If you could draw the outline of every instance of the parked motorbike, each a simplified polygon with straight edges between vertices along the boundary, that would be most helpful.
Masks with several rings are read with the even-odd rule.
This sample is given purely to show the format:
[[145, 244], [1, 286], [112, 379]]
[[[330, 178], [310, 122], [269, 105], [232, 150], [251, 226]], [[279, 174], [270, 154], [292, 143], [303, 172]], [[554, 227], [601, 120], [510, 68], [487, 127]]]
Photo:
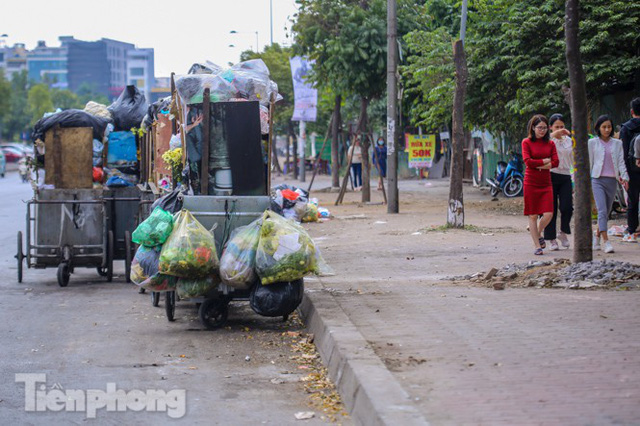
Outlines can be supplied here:
[[487, 183], [491, 186], [490, 193], [494, 198], [501, 190], [507, 198], [515, 197], [521, 194], [523, 190], [523, 182], [524, 178], [523, 173], [523, 164], [520, 155], [511, 152], [511, 158], [509, 162], [499, 161], [496, 169], [495, 178], [486, 178]]

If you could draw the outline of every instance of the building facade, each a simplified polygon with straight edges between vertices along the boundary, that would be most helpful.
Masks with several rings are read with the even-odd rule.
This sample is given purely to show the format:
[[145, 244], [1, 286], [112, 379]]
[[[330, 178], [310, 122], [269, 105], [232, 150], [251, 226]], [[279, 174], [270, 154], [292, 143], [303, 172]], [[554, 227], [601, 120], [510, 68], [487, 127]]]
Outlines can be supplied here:
[[36, 83], [46, 83], [51, 87], [61, 89], [66, 89], [69, 87], [68, 82], [68, 54], [66, 46], [58, 47], [48, 47], [44, 41], [39, 41], [35, 49], [27, 53], [27, 65], [29, 81]]
[[127, 85], [134, 85], [143, 93], [148, 102], [152, 97], [152, 90], [155, 84], [154, 65], [154, 49], [150, 48], [143, 48], [141, 49], [132, 49], [127, 52]]
[[14, 74], [27, 70], [27, 56], [28, 52], [24, 44], [18, 43], [11, 47], [0, 47], [0, 68], [2, 68], [7, 79], [11, 80]]
[[102, 38], [101, 40], [106, 46], [106, 58], [109, 64], [109, 97], [114, 98], [118, 97], [128, 83], [127, 69], [128, 67], [128, 52], [135, 49], [135, 45], [133, 44], [106, 38]]

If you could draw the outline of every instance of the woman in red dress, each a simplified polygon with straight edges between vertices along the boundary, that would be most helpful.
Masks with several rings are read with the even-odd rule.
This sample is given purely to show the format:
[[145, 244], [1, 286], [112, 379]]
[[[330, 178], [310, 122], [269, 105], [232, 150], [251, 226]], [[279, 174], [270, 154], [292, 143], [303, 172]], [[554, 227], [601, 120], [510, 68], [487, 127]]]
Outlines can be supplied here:
[[[543, 255], [543, 250], [546, 246], [542, 233], [553, 217], [553, 189], [551, 180], [550, 169], [558, 167], [559, 161], [555, 145], [550, 139], [548, 120], [544, 115], [535, 115], [528, 123], [528, 137], [522, 141], [522, 153], [524, 162], [526, 166], [524, 182], [524, 215], [529, 216], [529, 230], [533, 241], [536, 248], [534, 254]], [[539, 222], [537, 217], [542, 216]]]

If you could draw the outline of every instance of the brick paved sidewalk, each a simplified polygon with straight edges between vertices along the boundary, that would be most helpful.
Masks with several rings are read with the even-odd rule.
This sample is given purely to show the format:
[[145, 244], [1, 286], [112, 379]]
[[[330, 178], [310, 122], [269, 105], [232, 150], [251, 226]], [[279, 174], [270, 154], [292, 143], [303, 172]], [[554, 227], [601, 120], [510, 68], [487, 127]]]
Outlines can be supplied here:
[[462, 424], [519, 425], [557, 424], [566, 425], [637, 424], [640, 419], [640, 300], [640, 292], [621, 292], [514, 289], [500, 291], [478, 288], [385, 284], [367, 286], [365, 292], [332, 290], [335, 298], [346, 313], [427, 419], [434, 425]]

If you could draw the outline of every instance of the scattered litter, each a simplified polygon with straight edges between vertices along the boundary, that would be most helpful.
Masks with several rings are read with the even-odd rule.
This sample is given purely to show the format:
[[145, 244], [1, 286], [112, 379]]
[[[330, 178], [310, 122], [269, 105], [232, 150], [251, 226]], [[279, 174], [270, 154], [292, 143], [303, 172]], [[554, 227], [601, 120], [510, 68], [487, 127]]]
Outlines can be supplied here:
[[269, 381], [274, 384], [284, 384], [285, 382], [284, 380], [276, 378], [272, 379]]
[[482, 236], [494, 236], [494, 234], [492, 233], [481, 233]]
[[625, 227], [617, 225], [614, 225], [609, 228], [607, 232], [608, 236], [614, 236], [621, 237], [623, 236], [625, 231]]
[[316, 415], [315, 414], [314, 412], [297, 412], [299, 413], [295, 413], [295, 418], [298, 420], [307, 420], [312, 418]]
[[374, 224], [385, 224], [388, 222], [384, 221], [378, 221], [374, 222]]
[[245, 361], [251, 361], [251, 357], [247, 355], [245, 358]]
[[410, 235], [422, 235], [422, 233], [420, 232], [415, 232]]

